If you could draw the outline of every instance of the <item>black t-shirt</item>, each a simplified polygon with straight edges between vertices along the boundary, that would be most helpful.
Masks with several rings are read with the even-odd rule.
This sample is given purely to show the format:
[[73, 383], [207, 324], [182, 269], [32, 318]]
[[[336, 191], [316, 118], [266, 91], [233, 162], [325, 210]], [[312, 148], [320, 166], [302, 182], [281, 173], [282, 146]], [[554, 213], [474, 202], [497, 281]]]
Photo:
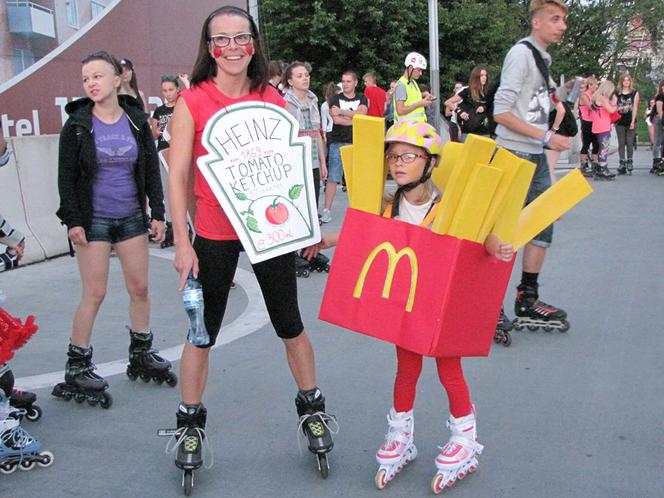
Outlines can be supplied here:
[[[488, 122], [486, 108], [486, 98], [481, 95], [477, 101], [472, 99], [470, 90], [467, 86], [457, 94], [463, 99], [457, 108], [457, 120], [463, 133], [472, 133], [482, 135], [488, 135], [489, 131], [487, 127]], [[464, 112], [469, 115], [469, 120], [463, 120], [460, 115]], [[478, 107], [482, 107], [482, 112], [477, 111]]]
[[[343, 93], [334, 96], [330, 108], [337, 106], [336, 107], [343, 111], [352, 110], [357, 110], [361, 104], [368, 107], [368, 101], [365, 95], [358, 92], [351, 98], [346, 97]], [[345, 126], [334, 123], [332, 131], [328, 135], [328, 139], [330, 143], [352, 143], [352, 125]]]
[[[157, 121], [157, 126], [160, 132], [163, 133], [170, 120], [172, 117], [174, 111], [174, 107], [169, 107], [164, 104], [156, 108], [154, 112], [152, 117]], [[160, 137], [158, 140], [157, 148], [159, 152], [160, 151], [170, 147], [167, 141]]]
[[663, 112], [664, 110], [664, 94], [657, 94], [655, 98], [655, 104], [652, 111], [651, 115], [651, 119], [654, 119], [657, 115], [657, 101], [662, 102]]
[[634, 111], [634, 102], [637, 92], [633, 90], [630, 94], [617, 93], [617, 102], [618, 110], [620, 117], [616, 123], [618, 125], [628, 127], [631, 125], [632, 118], [632, 114]]

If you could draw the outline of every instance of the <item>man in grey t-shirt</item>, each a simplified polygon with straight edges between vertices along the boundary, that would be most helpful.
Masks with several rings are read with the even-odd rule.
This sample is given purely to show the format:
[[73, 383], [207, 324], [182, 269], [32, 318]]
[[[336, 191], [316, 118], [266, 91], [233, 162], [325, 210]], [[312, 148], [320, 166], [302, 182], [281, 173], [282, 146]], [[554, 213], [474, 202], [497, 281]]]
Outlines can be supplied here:
[[[531, 49], [519, 41], [507, 54], [502, 68], [500, 84], [494, 99], [494, 119], [498, 125], [496, 129], [497, 144], [536, 164], [536, 169], [526, 201], [528, 204], [551, 185], [551, 176], [549, 168], [554, 169], [556, 164], [548, 165], [544, 151], [544, 147], [560, 151], [570, 149], [571, 139], [557, 134], [549, 128], [548, 116], [552, 106], [549, 94], [549, 82], [545, 81], [537, 67]], [[543, 265], [547, 249], [552, 242], [553, 224], [541, 232], [524, 248], [522, 280], [517, 289], [515, 308], [517, 328], [527, 326], [565, 329], [569, 327], [565, 312], [538, 299], [538, 277]], [[566, 29], [566, 19], [568, 8], [563, 0], [532, 0], [530, 4], [531, 34], [524, 40], [534, 45], [548, 66], [552, 61], [546, 50], [549, 44], [559, 42]], [[501, 323], [506, 319], [501, 311]]]

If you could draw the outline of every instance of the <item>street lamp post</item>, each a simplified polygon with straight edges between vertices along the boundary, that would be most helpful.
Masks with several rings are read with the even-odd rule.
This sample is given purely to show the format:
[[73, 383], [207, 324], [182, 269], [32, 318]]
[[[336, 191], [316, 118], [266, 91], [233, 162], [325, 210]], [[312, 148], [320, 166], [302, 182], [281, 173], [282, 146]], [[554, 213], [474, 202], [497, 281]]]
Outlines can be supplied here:
[[434, 108], [435, 123], [431, 123], [440, 133], [440, 92], [439, 69], [438, 13], [438, 4], [437, 0], [428, 0], [429, 35], [430, 59], [430, 79], [431, 93], [436, 98], [432, 104]]

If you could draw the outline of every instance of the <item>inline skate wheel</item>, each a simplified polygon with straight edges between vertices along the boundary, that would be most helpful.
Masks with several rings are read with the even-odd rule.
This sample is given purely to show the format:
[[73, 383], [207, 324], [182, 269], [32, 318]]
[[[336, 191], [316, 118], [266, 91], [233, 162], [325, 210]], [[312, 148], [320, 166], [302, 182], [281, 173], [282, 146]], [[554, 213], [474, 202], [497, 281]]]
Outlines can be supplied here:
[[511, 345], [512, 341], [510, 333], [506, 331], [504, 332], [505, 336], [502, 342], [503, 342], [504, 347], [508, 347]]
[[152, 378], [157, 385], [159, 385], [163, 384], [164, 380], [163, 378], [156, 376]]
[[329, 471], [329, 466], [327, 460], [327, 456], [324, 454], [318, 454], [318, 460], [319, 470], [322, 478], [325, 479], [328, 477]]
[[93, 407], [97, 405], [99, 403], [99, 399], [98, 399], [95, 397], [88, 397], [87, 400], [88, 405]]
[[140, 376], [141, 380], [146, 383], [150, 382], [151, 378], [151, 376], [147, 374], [141, 374]]
[[564, 320], [561, 325], [561, 329], [560, 327], [559, 330], [562, 334], [563, 333], [567, 332], [570, 328], [570, 324], [568, 321]]
[[535, 331], [539, 328], [537, 326], [533, 325], [528, 325], [527, 328], [529, 331]]
[[126, 374], [128, 378], [132, 381], [138, 380], [137, 379], [138, 377], [129, 366], [126, 371]]
[[86, 397], [85, 394], [81, 393], [76, 393], [74, 396], [74, 400], [79, 404], [84, 402]]
[[436, 474], [432, 480], [431, 485], [433, 493], [437, 495], [441, 493], [446, 485], [443, 482], [443, 476], [440, 474]]
[[523, 330], [524, 326], [520, 323], [515, 320], [513, 323], [513, 327], [514, 329], [519, 331]]
[[36, 461], [32, 460], [22, 460], [19, 465], [19, 469], [23, 471], [27, 471], [30, 470], [36, 466]]
[[99, 401], [99, 405], [104, 409], [109, 409], [112, 405], [112, 397], [110, 393], [106, 392], [105, 391], [102, 395], [101, 399]]
[[376, 475], [374, 481], [377, 488], [377, 489], [381, 490], [385, 488], [387, 484], [386, 474], [386, 470], [384, 469], [379, 469], [379, 470]]
[[39, 406], [35, 405], [32, 405], [31, 409], [26, 413], [26, 418], [31, 421], [35, 421], [39, 420], [42, 416], [42, 410]]
[[53, 464], [54, 460], [54, 456], [52, 452], [48, 451], [44, 451], [39, 454], [42, 460], [38, 460], [37, 463], [40, 467], [48, 467]]
[[4, 463], [0, 464], [0, 473], [5, 474], [9, 474], [13, 473], [16, 469], [17, 465], [7, 462], [8, 463]]
[[175, 387], [176, 386], [178, 382], [178, 378], [177, 377], [173, 372], [169, 371], [166, 380], [167, 385], [171, 387]]
[[193, 471], [189, 469], [183, 471], [183, 488], [185, 496], [190, 496], [192, 491], [193, 485]]
[[551, 332], [553, 329], [553, 327], [548, 325], [544, 326], [543, 325], [543, 330], [546, 332]]

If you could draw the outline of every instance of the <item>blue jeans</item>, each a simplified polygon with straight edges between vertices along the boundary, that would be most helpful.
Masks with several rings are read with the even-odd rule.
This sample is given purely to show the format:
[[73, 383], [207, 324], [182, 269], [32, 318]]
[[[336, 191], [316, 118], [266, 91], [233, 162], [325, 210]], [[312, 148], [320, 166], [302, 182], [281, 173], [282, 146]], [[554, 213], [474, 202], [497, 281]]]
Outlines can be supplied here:
[[[545, 191], [551, 186], [551, 179], [547, 159], [545, 153], [537, 154], [532, 154], [511, 150], [512, 153], [519, 157], [534, 163], [536, 168], [526, 199], [525, 205], [527, 205]], [[529, 242], [536, 246], [547, 248], [551, 245], [553, 233], [553, 223], [543, 230]]]
[[124, 241], [139, 236], [148, 234], [143, 215], [140, 211], [135, 214], [121, 218], [109, 218], [93, 216], [92, 222], [90, 228], [86, 234], [87, 242], [98, 241], [108, 242], [112, 244]]
[[341, 143], [330, 143], [328, 150], [328, 181], [334, 182], [338, 184], [342, 182], [343, 174], [343, 169], [340, 150], [340, 147], [351, 144]]

